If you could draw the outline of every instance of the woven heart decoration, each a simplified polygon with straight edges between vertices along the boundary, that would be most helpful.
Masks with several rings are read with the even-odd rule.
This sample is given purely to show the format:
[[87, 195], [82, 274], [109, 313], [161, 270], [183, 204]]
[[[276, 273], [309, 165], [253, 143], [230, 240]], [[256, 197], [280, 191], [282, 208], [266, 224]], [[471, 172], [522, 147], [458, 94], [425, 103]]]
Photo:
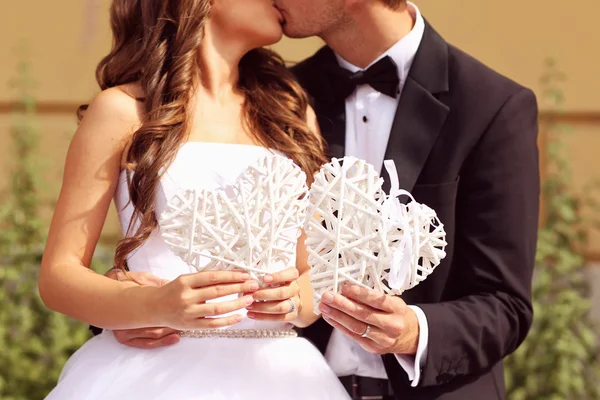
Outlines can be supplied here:
[[[310, 274], [315, 311], [320, 303], [322, 294], [328, 291], [339, 293], [346, 282], [390, 294], [398, 295], [422, 282], [435, 268], [445, 256], [445, 231], [434, 210], [415, 201], [410, 193], [399, 189], [398, 179], [393, 161], [384, 162], [391, 179], [390, 195], [385, 195], [382, 189], [383, 180], [371, 165], [362, 160], [345, 156], [342, 160], [334, 159], [317, 174], [310, 190], [310, 201], [309, 216], [305, 229], [307, 233], [306, 245], [309, 256]], [[402, 195], [408, 196], [412, 201], [405, 205], [397, 198]]]
[[261, 158], [241, 175], [234, 184], [214, 190], [188, 190], [177, 194], [168, 203], [159, 220], [161, 235], [172, 251], [184, 261], [199, 271], [240, 269], [249, 272], [254, 279], [258, 279], [268, 273], [295, 266], [297, 241], [306, 218], [306, 210], [308, 206], [308, 191], [305, 174], [292, 160], [278, 155], [270, 155]]
[[311, 186], [309, 216], [305, 229], [307, 234], [306, 245], [309, 256], [310, 274], [315, 306], [317, 306], [323, 293], [332, 290], [339, 293], [344, 283], [348, 282], [364, 286], [378, 264], [377, 244], [380, 240], [382, 223], [381, 209], [386, 196], [381, 189], [383, 182], [372, 166], [362, 160], [347, 157], [342, 159], [334, 159], [320, 170]]

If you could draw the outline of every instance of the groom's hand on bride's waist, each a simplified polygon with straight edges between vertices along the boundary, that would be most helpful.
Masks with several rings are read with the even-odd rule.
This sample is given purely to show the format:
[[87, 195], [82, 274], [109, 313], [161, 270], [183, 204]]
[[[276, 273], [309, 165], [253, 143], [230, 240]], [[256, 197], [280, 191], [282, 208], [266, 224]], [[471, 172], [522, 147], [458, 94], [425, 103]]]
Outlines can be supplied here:
[[[119, 343], [132, 347], [144, 349], [151, 349], [163, 347], [175, 344], [179, 342], [180, 338], [178, 331], [174, 329], [163, 327], [157, 327], [153, 328], [145, 328], [125, 330], [113, 330], [115, 337]], [[123, 282], [129, 282], [136, 285], [155, 286], [161, 286], [169, 282], [167, 281], [148, 273], [140, 272], [129, 272], [125, 273], [119, 269], [113, 268], [105, 274], [109, 278]]]
[[399, 297], [387, 295], [377, 291], [354, 285], [345, 285], [342, 290], [342, 294], [337, 294], [330, 292], [323, 294], [319, 309], [327, 322], [346, 336], [353, 340], [369, 352], [376, 354], [405, 354], [412, 355], [416, 354], [419, 338], [419, 324], [415, 312]]

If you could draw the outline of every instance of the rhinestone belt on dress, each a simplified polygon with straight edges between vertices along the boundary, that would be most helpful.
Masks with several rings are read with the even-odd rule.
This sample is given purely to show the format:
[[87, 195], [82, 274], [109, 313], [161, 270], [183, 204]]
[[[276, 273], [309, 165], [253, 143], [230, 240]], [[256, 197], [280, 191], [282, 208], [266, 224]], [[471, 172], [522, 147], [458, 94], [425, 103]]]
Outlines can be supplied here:
[[179, 331], [180, 337], [201, 338], [261, 338], [293, 338], [298, 336], [297, 332], [292, 329], [205, 329], [201, 330]]

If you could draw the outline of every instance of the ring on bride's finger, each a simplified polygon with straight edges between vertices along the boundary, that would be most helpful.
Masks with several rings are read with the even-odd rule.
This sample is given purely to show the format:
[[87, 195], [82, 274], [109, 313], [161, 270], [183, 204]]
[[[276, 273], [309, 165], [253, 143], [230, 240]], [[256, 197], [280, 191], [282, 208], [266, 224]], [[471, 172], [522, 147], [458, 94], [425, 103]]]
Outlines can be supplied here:
[[290, 310], [286, 313], [288, 314], [292, 313], [296, 311], [296, 306], [293, 300], [291, 299], [287, 299], [290, 305]]
[[371, 326], [367, 324], [365, 330], [365, 332], [360, 336], [363, 338], [368, 338], [369, 332], [370, 334]]

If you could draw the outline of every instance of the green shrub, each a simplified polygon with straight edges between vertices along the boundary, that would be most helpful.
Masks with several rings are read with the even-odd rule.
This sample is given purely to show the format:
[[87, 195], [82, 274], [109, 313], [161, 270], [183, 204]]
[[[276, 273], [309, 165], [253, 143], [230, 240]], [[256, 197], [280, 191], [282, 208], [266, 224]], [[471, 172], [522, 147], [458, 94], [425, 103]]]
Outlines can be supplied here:
[[[508, 398], [512, 400], [579, 400], [599, 398], [600, 372], [599, 360], [600, 352], [595, 326], [590, 316], [590, 289], [586, 279], [585, 261], [581, 250], [586, 242], [586, 234], [590, 221], [582, 216], [582, 206], [590, 205], [593, 198], [586, 192], [576, 195], [571, 184], [572, 180], [568, 162], [563, 155], [563, 136], [569, 130], [550, 117], [540, 128], [548, 137], [547, 159], [549, 176], [545, 179], [542, 190], [545, 208], [543, 224], [539, 236], [536, 258], [537, 267], [533, 284], [534, 318], [532, 328], [527, 338], [517, 351], [506, 360], [505, 367]], [[564, 100], [559, 86], [564, 77], [553, 61], [549, 59], [547, 72], [542, 78], [544, 100], [548, 100], [553, 109], [558, 109]]]

